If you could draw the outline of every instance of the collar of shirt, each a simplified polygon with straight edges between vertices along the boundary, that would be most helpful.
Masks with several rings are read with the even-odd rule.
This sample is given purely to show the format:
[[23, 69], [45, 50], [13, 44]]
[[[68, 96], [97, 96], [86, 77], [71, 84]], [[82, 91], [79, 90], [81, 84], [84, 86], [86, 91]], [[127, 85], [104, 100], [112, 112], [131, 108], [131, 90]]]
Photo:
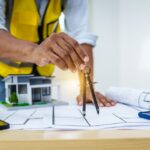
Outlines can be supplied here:
[[40, 18], [41, 16], [40, 25], [42, 21], [42, 20], [46, 7], [48, 3], [48, 0], [36, 0], [38, 11], [39, 9]]

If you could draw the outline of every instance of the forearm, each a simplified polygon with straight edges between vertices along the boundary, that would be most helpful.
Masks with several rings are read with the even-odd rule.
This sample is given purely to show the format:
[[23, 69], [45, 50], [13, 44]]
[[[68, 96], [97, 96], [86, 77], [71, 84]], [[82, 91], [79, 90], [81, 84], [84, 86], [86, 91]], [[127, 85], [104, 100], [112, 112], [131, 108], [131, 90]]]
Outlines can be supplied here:
[[31, 42], [26, 41], [17, 39], [9, 34], [9, 33], [3, 30], [0, 30], [0, 58], [4, 58], [9, 60], [25, 62], [34, 63], [40, 66], [44, 66], [50, 63], [51, 63], [57, 66], [63, 70], [69, 69], [71, 70], [75, 70], [77, 66], [77, 68], [81, 67], [89, 58], [87, 54], [81, 47], [76, 40], [75, 40], [66, 34], [62, 32], [63, 33], [53, 33], [42, 42], [40, 44], [36, 44]]
[[3, 30], [0, 30], [0, 58], [2, 58], [14, 61], [18, 61], [25, 62], [34, 63], [32, 57], [32, 52], [34, 46], [35, 48], [36, 44], [34, 43], [22, 40], [17, 39], [9, 34], [10, 33]]

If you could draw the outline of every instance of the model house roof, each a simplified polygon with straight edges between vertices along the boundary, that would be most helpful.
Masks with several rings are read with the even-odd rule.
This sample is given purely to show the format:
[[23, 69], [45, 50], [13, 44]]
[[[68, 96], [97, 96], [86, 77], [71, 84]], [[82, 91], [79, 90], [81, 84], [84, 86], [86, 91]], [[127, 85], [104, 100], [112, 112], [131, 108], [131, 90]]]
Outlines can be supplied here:
[[31, 74], [29, 75], [10, 75], [3, 79], [4, 83], [5, 82], [15, 83], [13, 82], [18, 83], [27, 83], [28, 82], [33, 85], [39, 84], [43, 84], [50, 83], [50, 80], [55, 77], [49, 77], [39, 76], [35, 76]]
[[35, 76], [31, 74], [29, 75], [19, 75], [15, 74], [17, 75], [9, 75], [2, 80], [5, 81], [11, 78], [18, 77], [30, 77]]

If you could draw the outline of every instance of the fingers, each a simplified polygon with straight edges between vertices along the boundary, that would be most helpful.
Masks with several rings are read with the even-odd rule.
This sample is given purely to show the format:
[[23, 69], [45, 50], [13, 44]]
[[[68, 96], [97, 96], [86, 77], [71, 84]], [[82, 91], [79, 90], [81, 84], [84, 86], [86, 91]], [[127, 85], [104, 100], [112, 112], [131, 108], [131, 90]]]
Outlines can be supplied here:
[[[116, 104], [116, 102], [107, 98], [98, 92], [95, 92], [96, 96], [99, 106], [104, 107], [109, 107], [117, 105]], [[77, 96], [77, 104], [81, 106], [82, 104], [83, 106], [83, 102], [82, 95], [78, 95], [80, 96]], [[87, 103], [89, 103], [93, 102], [93, 100], [91, 96], [87, 96]]]
[[74, 40], [74, 39], [70, 37], [66, 34], [65, 33], [61, 33], [61, 35], [65, 41], [71, 45], [75, 50], [76, 52], [79, 56], [84, 62], [88, 61], [88, 55], [87, 54], [81, 47], [78, 43], [78, 42]]
[[96, 96], [100, 106], [103, 107], [105, 106], [108, 107], [114, 106], [116, 103], [116, 102], [107, 98], [98, 92], [96, 92]]
[[62, 57], [68, 66], [69, 69], [73, 72], [75, 72], [77, 68], [76, 64], [74, 64], [74, 59], [73, 61], [72, 56], [70, 52], [71, 51], [71, 47], [70, 49], [69, 47], [64, 41], [64, 40], [59, 38], [57, 42], [58, 45], [61, 49], [62, 53], [64, 53], [64, 55]]
[[51, 60], [52, 63], [56, 65], [61, 69], [64, 70], [68, 69], [67, 65], [66, 64], [60, 57], [53, 53], [49, 52], [47, 52], [48, 56], [50, 56]]
[[37, 65], [42, 67], [43, 66], [47, 65], [49, 62], [47, 59], [43, 58], [38, 61], [36, 61], [36, 63]]
[[59, 44], [62, 48], [63, 50], [67, 50], [66, 51], [72, 60], [72, 63], [73, 61], [75, 68], [76, 66], [76, 70], [81, 64], [84, 64], [84, 61], [82, 61], [75, 51], [73, 47], [67, 43], [64, 39], [59, 39], [58, 44], [59, 42]]
[[[64, 40], [66, 44], [69, 48], [70, 50], [70, 54], [72, 54], [72, 59], [73, 59], [75, 64], [79, 67], [81, 66], [79, 65], [81, 65], [88, 62], [89, 61], [89, 57], [85, 50], [83, 50], [79, 43], [75, 40], [66, 34], [64, 33], [60, 33], [60, 37]], [[76, 64], [76, 63], [78, 59], [78, 63], [80, 64]]]
[[66, 34], [64, 33], [52, 33], [51, 35], [38, 46], [37, 46], [35, 51], [38, 52], [36, 56], [40, 59], [38, 60], [36, 59], [37, 62], [35, 62], [41, 66], [48, 64], [50, 62], [58, 66], [59, 68], [64, 70], [67, 69], [71, 70], [73, 72], [77, 70], [78, 69], [83, 68], [84, 65], [85, 67], [85, 63], [88, 62], [89, 58], [85, 51], [82, 48], [78, 42]]
[[42, 67], [43, 66], [48, 65], [46, 64], [50, 63], [50, 60], [46, 58], [46, 56], [37, 49], [36, 52], [35, 50], [33, 54], [31, 54], [33, 58], [34, 61], [32, 62], [35, 63], [37, 65]]
[[60, 56], [60, 58], [64, 63], [65, 61], [65, 65], [66, 64], [68, 69], [70, 69], [73, 73], [76, 69], [75, 66], [72, 60], [67, 52], [62, 50], [62, 49], [59, 45], [55, 44], [53, 44], [53, 53], [55, 53], [59, 58]]

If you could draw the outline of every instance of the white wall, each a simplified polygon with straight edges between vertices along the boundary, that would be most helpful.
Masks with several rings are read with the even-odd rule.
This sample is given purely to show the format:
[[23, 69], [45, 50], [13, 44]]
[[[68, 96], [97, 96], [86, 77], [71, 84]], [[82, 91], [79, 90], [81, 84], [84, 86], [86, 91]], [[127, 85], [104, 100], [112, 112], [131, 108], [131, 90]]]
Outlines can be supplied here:
[[91, 23], [91, 27], [95, 33], [99, 34], [99, 40], [96, 48], [95, 49], [95, 59], [96, 79], [101, 83], [98, 88], [104, 90], [104, 91], [110, 86], [116, 85], [137, 88], [150, 88], [150, 0], [94, 0], [90, 1], [91, 5], [90, 5], [92, 16], [90, 17]]
[[128, 86], [136, 88], [149, 88], [150, 86], [150, 1], [148, 0], [120, 0], [120, 31], [120, 81], [120, 85], [124, 86]]
[[119, 58], [118, 39], [118, 16], [119, 16], [118, 12], [119, 8], [118, 7], [119, 5], [118, 0], [89, 0], [89, 6], [90, 10], [89, 14], [90, 24], [91, 29], [95, 34], [99, 36], [99, 39], [98, 39], [96, 48], [94, 49], [95, 61], [95, 80], [99, 82], [98, 86], [97, 84], [97, 89], [104, 91], [110, 86], [114, 85], [118, 85], [119, 81], [119, 61], [118, 56]]

